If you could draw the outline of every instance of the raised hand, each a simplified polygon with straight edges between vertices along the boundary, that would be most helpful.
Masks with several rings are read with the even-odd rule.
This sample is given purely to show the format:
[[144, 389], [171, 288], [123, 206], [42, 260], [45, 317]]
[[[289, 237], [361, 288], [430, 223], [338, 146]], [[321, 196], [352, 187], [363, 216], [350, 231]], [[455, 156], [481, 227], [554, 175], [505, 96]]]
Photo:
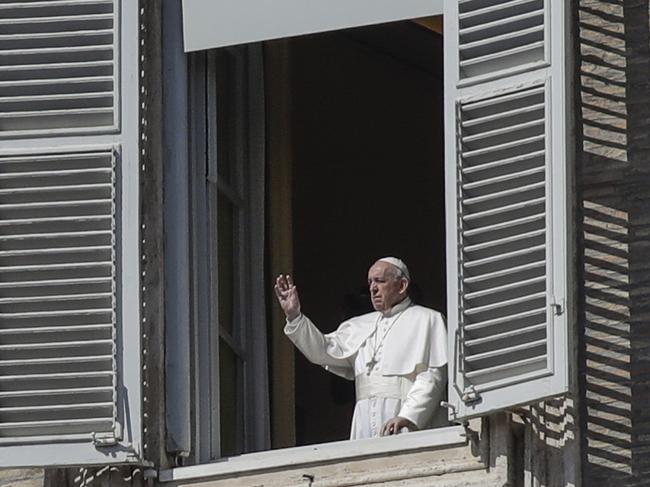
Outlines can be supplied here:
[[289, 321], [293, 320], [300, 315], [301, 311], [300, 302], [297, 289], [290, 275], [284, 275], [280, 274], [276, 279], [274, 289], [279, 303]]

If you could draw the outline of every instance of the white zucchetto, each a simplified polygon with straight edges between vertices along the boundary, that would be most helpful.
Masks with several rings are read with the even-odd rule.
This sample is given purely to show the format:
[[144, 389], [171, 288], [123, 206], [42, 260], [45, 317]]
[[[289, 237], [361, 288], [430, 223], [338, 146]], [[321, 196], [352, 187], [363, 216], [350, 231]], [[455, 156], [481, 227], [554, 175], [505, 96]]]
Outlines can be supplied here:
[[399, 269], [409, 282], [411, 280], [409, 271], [407, 266], [402, 260], [395, 257], [385, 257], [378, 259], [378, 262], [385, 262], [390, 264], [394, 266]]

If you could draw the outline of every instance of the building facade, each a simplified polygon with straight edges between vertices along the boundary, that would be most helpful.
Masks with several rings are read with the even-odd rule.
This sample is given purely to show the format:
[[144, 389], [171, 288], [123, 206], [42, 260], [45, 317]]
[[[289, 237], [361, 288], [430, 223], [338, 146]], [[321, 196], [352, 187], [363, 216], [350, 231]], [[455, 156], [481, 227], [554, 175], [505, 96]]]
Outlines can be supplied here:
[[[251, 11], [212, 21], [198, 2], [139, 1], [51, 1], [52, 5], [3, 3], [0, 94], [3, 232], [0, 269], [6, 277], [0, 298], [0, 448], [3, 467], [45, 467], [45, 471], [3, 471], [0, 485], [254, 485], [283, 486], [424, 485], [565, 486], [650, 485], [646, 464], [647, 260], [650, 172], [647, 168], [650, 65], [650, 8], [647, 1], [472, 1], [441, 5], [415, 1], [403, 10], [366, 5], [351, 11], [315, 20], [294, 5], [300, 24], [264, 22]], [[268, 302], [268, 275], [291, 269], [311, 286], [309, 266], [323, 251], [306, 252], [322, 220], [364, 242], [363, 222], [328, 215], [362, 211], [340, 178], [358, 185], [369, 173], [328, 161], [365, 159], [385, 171], [402, 148], [428, 138], [417, 133], [437, 133], [431, 146], [418, 145], [405, 158], [440, 156], [431, 184], [448, 184], [425, 218], [444, 239], [421, 237], [427, 248], [447, 249], [446, 267], [404, 247], [409, 262], [436, 275], [425, 287], [446, 286], [446, 293], [422, 298], [447, 309], [450, 333], [450, 403], [455, 426], [367, 442], [334, 441], [339, 420], [319, 426], [306, 408], [325, 416], [309, 395], [332, 387], [327, 409], [345, 415], [345, 393], [316, 373], [308, 376], [279, 332], [282, 319]], [[393, 175], [398, 186], [417, 188], [417, 164]], [[336, 32], [344, 28], [415, 18], [434, 17], [382, 28]], [[339, 260], [347, 258], [334, 238], [316, 235]], [[334, 195], [326, 207], [310, 202], [310, 193]], [[440, 116], [423, 123], [418, 99]], [[304, 299], [324, 321], [330, 318], [305, 291]], [[367, 87], [368, 99], [347, 90], [353, 83]], [[300, 205], [322, 218], [310, 227]], [[272, 39], [328, 31], [302, 40]], [[336, 70], [349, 79], [337, 85]]]

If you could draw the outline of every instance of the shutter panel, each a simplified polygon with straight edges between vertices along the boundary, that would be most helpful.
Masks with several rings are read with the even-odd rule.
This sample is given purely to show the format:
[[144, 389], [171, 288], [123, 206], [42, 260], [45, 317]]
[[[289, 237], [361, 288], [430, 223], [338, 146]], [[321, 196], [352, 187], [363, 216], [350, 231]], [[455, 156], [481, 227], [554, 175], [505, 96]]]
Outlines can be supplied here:
[[42, 439], [48, 436], [87, 435], [114, 432], [116, 403], [115, 390], [115, 260], [114, 158], [111, 152], [19, 157], [0, 157], [0, 347], [0, 444], [14, 443], [37, 436]]
[[446, 172], [447, 182], [450, 356], [450, 400], [453, 420], [474, 416], [564, 393], [568, 389], [566, 298], [566, 169], [564, 29], [565, 15], [563, 0], [463, 0], [446, 3], [445, 39], [446, 45]]
[[[138, 232], [138, 2], [122, 3], [123, 11], [118, 11], [119, 0], [0, 0], [0, 235], [0, 467], [102, 464], [141, 460]], [[118, 72], [131, 83], [120, 87]]]
[[60, 0], [17, 2], [13, 0], [0, 0], [0, 133], [2, 137], [51, 133], [87, 132], [114, 127], [117, 119], [116, 44], [116, 3], [112, 0]]

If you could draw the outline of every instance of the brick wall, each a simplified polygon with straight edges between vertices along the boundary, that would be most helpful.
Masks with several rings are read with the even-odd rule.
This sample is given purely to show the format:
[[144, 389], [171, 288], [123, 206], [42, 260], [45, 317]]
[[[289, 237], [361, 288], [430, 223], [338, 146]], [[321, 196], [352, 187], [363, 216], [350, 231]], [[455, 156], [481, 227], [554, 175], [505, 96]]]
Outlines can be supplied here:
[[616, 485], [620, 487], [650, 485], [650, 414], [648, 407], [650, 400], [650, 257], [650, 56], [648, 12], [648, 0], [576, 0], [579, 42], [577, 48], [577, 107], [578, 251], [580, 276], [580, 348], [582, 459], [583, 484], [587, 486]]

